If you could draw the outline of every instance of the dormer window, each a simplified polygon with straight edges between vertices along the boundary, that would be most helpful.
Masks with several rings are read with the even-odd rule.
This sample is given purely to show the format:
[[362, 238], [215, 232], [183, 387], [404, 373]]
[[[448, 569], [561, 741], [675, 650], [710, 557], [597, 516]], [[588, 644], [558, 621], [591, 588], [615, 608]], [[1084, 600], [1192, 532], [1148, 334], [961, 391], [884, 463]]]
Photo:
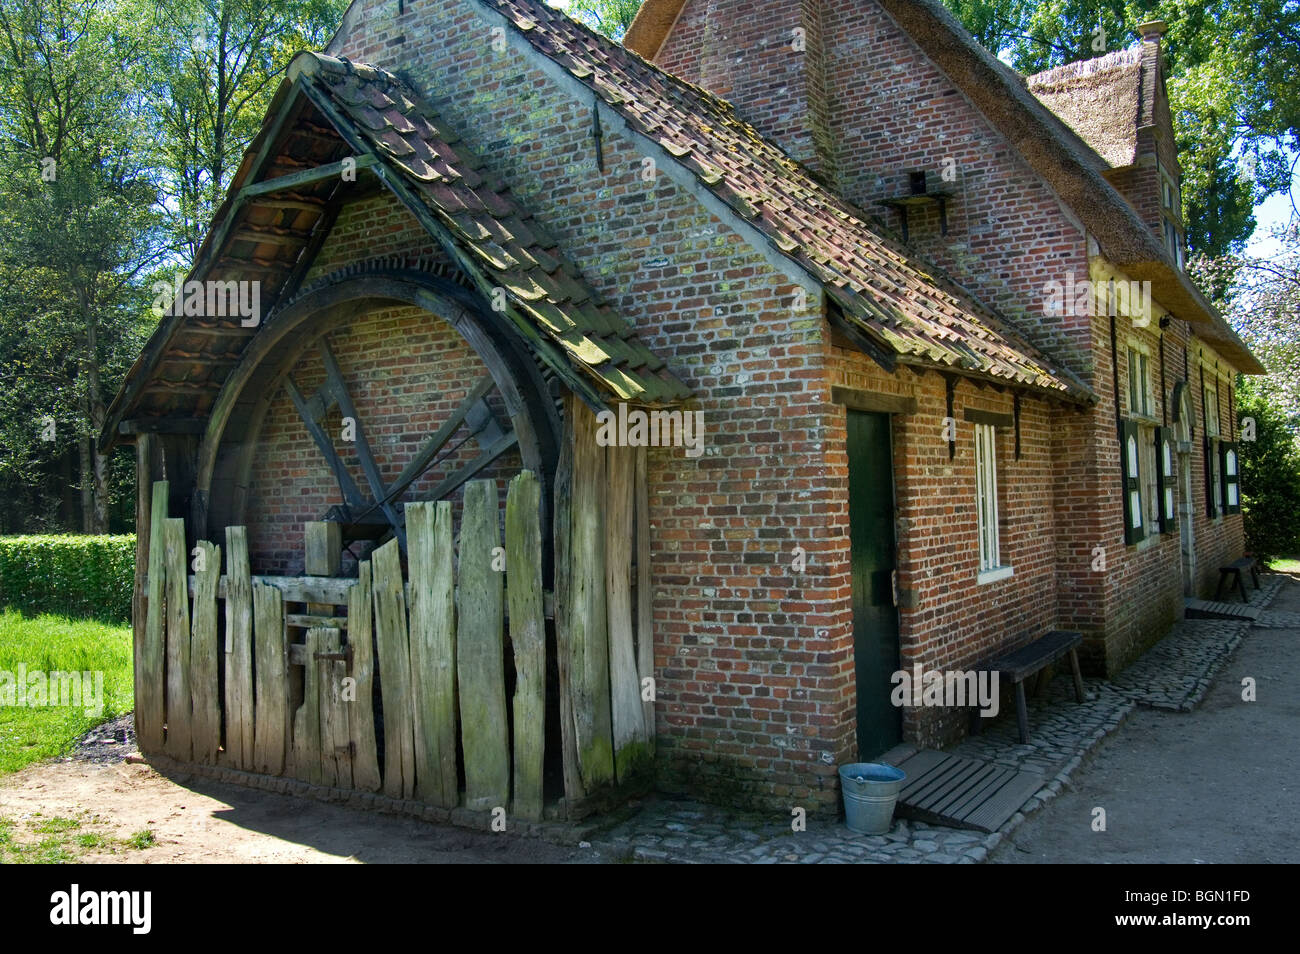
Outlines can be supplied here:
[[1184, 256], [1182, 240], [1180, 231], [1181, 215], [1179, 190], [1173, 178], [1160, 166], [1161, 204], [1161, 220], [1164, 240], [1179, 268], [1184, 266]]

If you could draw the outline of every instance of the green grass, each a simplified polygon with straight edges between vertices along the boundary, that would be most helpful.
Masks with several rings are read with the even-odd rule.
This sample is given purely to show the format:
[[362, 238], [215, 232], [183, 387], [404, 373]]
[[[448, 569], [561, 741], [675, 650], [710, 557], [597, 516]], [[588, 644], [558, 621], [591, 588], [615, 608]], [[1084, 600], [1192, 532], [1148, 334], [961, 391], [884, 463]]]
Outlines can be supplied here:
[[1300, 574], [1300, 558], [1281, 558], [1272, 560], [1269, 565], [1269, 569], [1277, 572], [1291, 574]]
[[[133, 674], [130, 627], [49, 615], [26, 617], [11, 609], [0, 610], [0, 670], [11, 680], [22, 664], [28, 672], [103, 672], [103, 713], [89, 714], [85, 706], [21, 706], [0, 704], [0, 775], [14, 772], [31, 763], [66, 752], [77, 738], [98, 724], [132, 710], [133, 701]], [[13, 692], [11, 687], [0, 687], [0, 691]]]
[[157, 841], [152, 830], [139, 831], [127, 838], [117, 838], [98, 831], [84, 831], [83, 827], [103, 824], [102, 820], [84, 812], [80, 818], [45, 817], [38, 814], [26, 820], [25, 826], [21, 826], [11, 818], [0, 817], [0, 863], [59, 864], [78, 862], [85, 855], [92, 852], [118, 853], [149, 848]]

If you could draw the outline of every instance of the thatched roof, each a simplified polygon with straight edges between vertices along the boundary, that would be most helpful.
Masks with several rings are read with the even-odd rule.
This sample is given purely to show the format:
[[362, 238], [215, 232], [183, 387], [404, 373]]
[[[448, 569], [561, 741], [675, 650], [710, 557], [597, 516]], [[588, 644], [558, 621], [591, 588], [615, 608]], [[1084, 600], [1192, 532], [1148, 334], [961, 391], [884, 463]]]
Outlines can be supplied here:
[[1143, 58], [1141, 49], [1127, 49], [1064, 65], [1027, 77], [1026, 81], [1030, 91], [1079, 136], [1114, 169], [1133, 165], [1137, 157], [1137, 131], [1140, 120]]

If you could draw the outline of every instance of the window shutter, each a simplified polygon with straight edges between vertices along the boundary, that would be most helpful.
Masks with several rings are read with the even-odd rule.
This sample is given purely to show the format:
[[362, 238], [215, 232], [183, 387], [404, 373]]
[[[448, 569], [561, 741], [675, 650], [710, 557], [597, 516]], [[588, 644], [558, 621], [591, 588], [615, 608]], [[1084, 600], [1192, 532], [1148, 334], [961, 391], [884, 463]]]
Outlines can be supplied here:
[[1125, 544], [1133, 544], [1143, 539], [1145, 535], [1142, 517], [1140, 478], [1140, 452], [1138, 426], [1131, 421], [1123, 421], [1121, 427], [1121, 450], [1124, 480]]
[[1169, 533], [1177, 530], [1177, 521], [1175, 499], [1176, 480], [1173, 470], [1173, 456], [1172, 435], [1170, 429], [1163, 427], [1155, 428], [1155, 446], [1157, 461], [1156, 475], [1160, 517], [1160, 529], [1162, 533]]
[[1223, 495], [1223, 509], [1226, 514], [1233, 514], [1240, 513], [1239, 454], [1237, 442], [1220, 442], [1221, 468]]

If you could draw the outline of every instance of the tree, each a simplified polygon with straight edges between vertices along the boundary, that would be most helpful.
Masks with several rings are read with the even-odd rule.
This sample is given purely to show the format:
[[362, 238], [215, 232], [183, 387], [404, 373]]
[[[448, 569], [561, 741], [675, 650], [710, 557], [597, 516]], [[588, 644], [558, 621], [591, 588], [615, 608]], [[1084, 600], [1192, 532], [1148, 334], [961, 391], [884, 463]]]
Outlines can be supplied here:
[[640, 7], [642, 0], [570, 0], [567, 7], [568, 14], [600, 32], [616, 40], [621, 40], [630, 26]]
[[1257, 558], [1266, 562], [1275, 558], [1300, 553], [1300, 452], [1297, 448], [1296, 435], [1300, 419], [1288, 417], [1279, 407], [1244, 383], [1238, 403], [1239, 419], [1253, 418], [1255, 440], [1240, 442], [1242, 510], [1247, 547]]
[[348, 0], [162, 0], [157, 7], [157, 35], [164, 40], [155, 48], [144, 83], [148, 108], [157, 130], [157, 163], [161, 173], [169, 217], [169, 231], [181, 262], [192, 262], [243, 153], [258, 131], [272, 97], [292, 57], [303, 49], [323, 49], [340, 22]]
[[0, 430], [5, 440], [2, 472], [20, 480], [32, 478], [35, 462], [69, 441], [77, 448], [83, 531], [107, 530], [111, 490], [111, 461], [98, 451], [97, 440], [119, 374], [138, 346], [141, 303], [135, 281], [160, 260], [158, 193], [142, 144], [150, 141], [131, 80], [147, 46], [146, 18], [132, 0], [0, 0], [0, 277], [0, 339], [8, 341], [3, 386], [10, 414]]

